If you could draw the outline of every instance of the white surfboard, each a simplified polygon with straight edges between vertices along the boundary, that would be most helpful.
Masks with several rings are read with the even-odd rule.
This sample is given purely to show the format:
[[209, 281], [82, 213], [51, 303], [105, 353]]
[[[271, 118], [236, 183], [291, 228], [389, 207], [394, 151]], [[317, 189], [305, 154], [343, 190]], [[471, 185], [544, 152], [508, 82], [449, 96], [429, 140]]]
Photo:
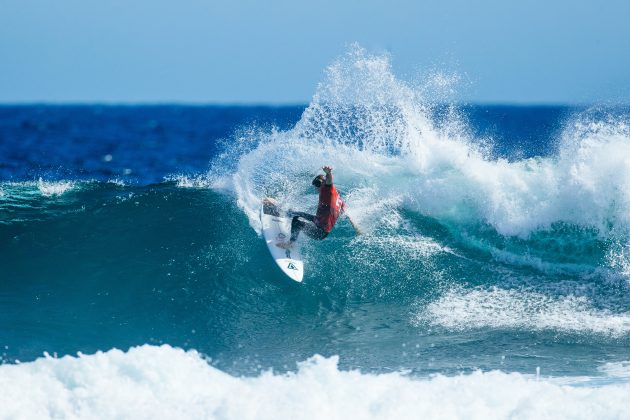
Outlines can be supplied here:
[[262, 232], [270, 252], [277, 265], [288, 277], [297, 282], [302, 282], [303, 278], [303, 262], [297, 244], [290, 250], [286, 250], [275, 245], [279, 242], [288, 242], [290, 235], [290, 231], [291, 219], [287, 217], [280, 210], [274, 199], [264, 199], [261, 208], [260, 216], [262, 224]]

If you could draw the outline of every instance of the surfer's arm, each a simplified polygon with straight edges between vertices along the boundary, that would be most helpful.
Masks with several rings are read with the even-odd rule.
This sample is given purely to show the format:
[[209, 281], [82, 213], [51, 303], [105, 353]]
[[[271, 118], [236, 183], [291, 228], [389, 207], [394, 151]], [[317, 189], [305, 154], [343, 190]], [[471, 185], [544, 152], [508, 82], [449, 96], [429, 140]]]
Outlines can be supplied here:
[[325, 182], [326, 185], [333, 185], [332, 167], [328, 166], [324, 166], [323, 169], [326, 175]]

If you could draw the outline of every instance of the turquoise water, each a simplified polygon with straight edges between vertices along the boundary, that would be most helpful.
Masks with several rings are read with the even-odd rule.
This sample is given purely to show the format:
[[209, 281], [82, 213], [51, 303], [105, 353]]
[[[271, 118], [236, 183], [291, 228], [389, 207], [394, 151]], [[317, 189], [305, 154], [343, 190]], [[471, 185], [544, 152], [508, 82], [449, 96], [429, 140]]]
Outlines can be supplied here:
[[[629, 319], [626, 281], [611, 270], [597, 272], [611, 246], [591, 233], [558, 228], [533, 239], [507, 239], [476, 225], [463, 235], [456, 227], [425, 216], [403, 213], [405, 227], [376, 226], [372, 232], [357, 238], [347, 220], [341, 220], [329, 240], [303, 243], [306, 270], [304, 284], [293, 284], [276, 269], [263, 242], [236, 204], [233, 195], [202, 188], [184, 188], [173, 182], [142, 187], [93, 182], [75, 182], [64, 194], [27, 200], [29, 208], [13, 211], [14, 222], [2, 225], [4, 270], [2, 335], [6, 362], [32, 360], [44, 352], [66, 354], [162, 343], [198, 350], [211, 357], [216, 366], [234, 373], [255, 373], [262, 368], [289, 369], [314, 354], [340, 355], [341, 366], [379, 372], [408, 369], [420, 375], [496, 369], [534, 373], [539, 366], [552, 375], [594, 375], [602, 361], [619, 362], [627, 357]], [[19, 184], [5, 189], [5, 197], [37, 189], [37, 185]], [[530, 264], [536, 257], [545, 262]]]

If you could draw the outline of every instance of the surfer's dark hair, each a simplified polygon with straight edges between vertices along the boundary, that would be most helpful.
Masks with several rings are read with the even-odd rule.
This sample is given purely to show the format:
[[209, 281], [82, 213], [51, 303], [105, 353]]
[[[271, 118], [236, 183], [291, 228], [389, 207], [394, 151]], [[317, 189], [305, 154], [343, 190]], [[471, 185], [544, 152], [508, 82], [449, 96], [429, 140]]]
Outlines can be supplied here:
[[324, 183], [325, 179], [324, 175], [319, 175], [315, 177], [312, 182], [312, 185], [318, 188]]

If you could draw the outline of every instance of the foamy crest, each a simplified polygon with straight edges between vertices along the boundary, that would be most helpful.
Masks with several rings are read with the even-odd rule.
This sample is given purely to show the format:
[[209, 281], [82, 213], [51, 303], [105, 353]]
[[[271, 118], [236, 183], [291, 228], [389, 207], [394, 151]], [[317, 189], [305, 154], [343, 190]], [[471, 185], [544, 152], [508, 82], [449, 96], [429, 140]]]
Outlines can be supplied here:
[[411, 151], [409, 139], [416, 139], [419, 145], [421, 135], [434, 136], [430, 133], [433, 129], [425, 114], [425, 107], [415, 91], [392, 75], [387, 57], [371, 56], [357, 47], [328, 68], [326, 80], [320, 84], [314, 98], [295, 127], [287, 132], [274, 132], [261, 137], [257, 147], [239, 156], [232, 181], [240, 205], [250, 217], [251, 225], [258, 229], [258, 207], [263, 196], [272, 195], [280, 199], [287, 207], [300, 207], [303, 211], [306, 204], [316, 205], [316, 198], [311, 198], [310, 183], [313, 176], [320, 173], [323, 164], [335, 167], [335, 182], [346, 197], [349, 211], [361, 222], [369, 222], [379, 207], [372, 204], [379, 202], [406, 199], [414, 183], [415, 169], [406, 164], [404, 155]]
[[516, 373], [509, 374], [496, 371], [449, 377], [439, 375], [422, 379], [409, 377], [399, 373], [373, 374], [339, 370], [337, 357], [325, 358], [317, 356], [298, 364], [298, 372], [283, 374], [264, 373], [256, 377], [233, 377], [211, 366], [195, 351], [187, 352], [167, 346], [155, 347], [144, 345], [125, 352], [114, 350], [87, 356], [39, 359], [30, 363], [0, 366], [0, 416], [7, 418], [95, 418], [182, 419], [187, 418], [238, 419], [279, 419], [416, 418], [485, 419], [489, 418], [560, 419], [623, 418], [630, 410], [630, 384], [625, 380], [594, 387], [564, 385], [553, 379], [540, 379]]
[[41, 177], [37, 183], [37, 187], [42, 195], [47, 196], [57, 196], [63, 194], [74, 187], [74, 183], [69, 181], [44, 181]]
[[630, 313], [613, 313], [607, 310], [598, 310], [592, 307], [586, 298], [572, 296], [561, 298], [554, 298], [539, 293], [492, 288], [488, 290], [482, 288], [471, 290], [453, 290], [421, 309], [413, 321], [417, 323], [428, 323], [455, 330], [465, 330], [479, 328], [501, 328], [533, 330], [554, 330], [568, 332], [604, 334], [618, 337], [630, 333]]
[[364, 224], [370, 225], [381, 219], [372, 214], [381, 210], [371, 204], [382, 201], [397, 200], [402, 208], [435, 218], [458, 223], [482, 223], [490, 225], [501, 235], [526, 237], [537, 230], [546, 229], [559, 222], [597, 230], [602, 236], [621, 235], [626, 239], [630, 234], [630, 131], [625, 123], [613, 120], [600, 122], [581, 119], [566, 125], [557, 155], [512, 161], [492, 158], [486, 151], [486, 140], [472, 137], [466, 123], [452, 106], [438, 122], [431, 119], [432, 109], [425, 90], [401, 81], [393, 75], [389, 57], [371, 55], [355, 46], [351, 51], [329, 67], [311, 102], [294, 128], [285, 132], [257, 133], [257, 145], [239, 155], [230, 180], [240, 205], [250, 217], [252, 226], [258, 228], [257, 215], [261, 197], [273, 194], [289, 206], [298, 206], [302, 210], [316, 206], [310, 191], [310, 179], [326, 164], [335, 167], [335, 180], [348, 198], [348, 208], [357, 209], [355, 216]]
[[171, 182], [175, 182], [178, 187], [183, 188], [199, 188], [204, 189], [209, 188], [213, 185], [210, 180], [207, 176], [192, 176], [194, 177], [183, 175], [175, 175], [166, 178], [165, 180]]
[[113, 178], [106, 181], [108, 182], [106, 183], [114, 185], [118, 187], [123, 187], [127, 186], [127, 183], [123, 180], [119, 178]]
[[609, 377], [618, 378], [622, 378], [630, 380], [630, 361], [624, 361], [618, 362], [607, 363], [602, 366], [600, 366], [599, 370], [606, 374]]

